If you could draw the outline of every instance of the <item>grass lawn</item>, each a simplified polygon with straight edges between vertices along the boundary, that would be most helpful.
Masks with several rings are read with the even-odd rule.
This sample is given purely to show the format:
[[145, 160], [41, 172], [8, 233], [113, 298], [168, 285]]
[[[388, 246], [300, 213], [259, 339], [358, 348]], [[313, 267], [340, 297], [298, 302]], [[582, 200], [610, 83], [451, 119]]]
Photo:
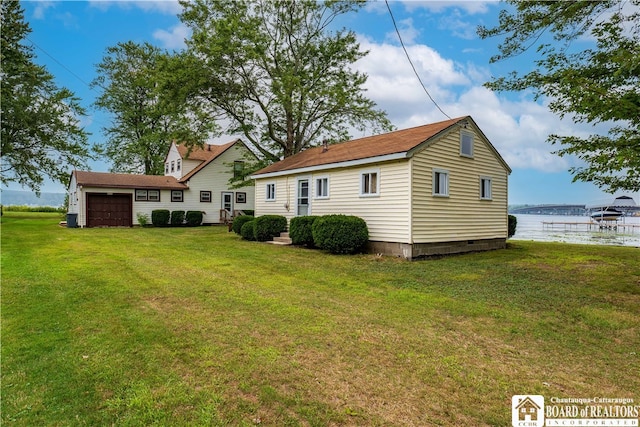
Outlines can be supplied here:
[[631, 398], [640, 406], [640, 249], [512, 241], [505, 250], [410, 262], [372, 255], [334, 256], [311, 250], [243, 241], [224, 227], [103, 229], [69, 229], [58, 227], [59, 215], [9, 212], [2, 217], [2, 346], [2, 425], [88, 425], [371, 426], [511, 426], [511, 395], [538, 394], [549, 397], [592, 397]]

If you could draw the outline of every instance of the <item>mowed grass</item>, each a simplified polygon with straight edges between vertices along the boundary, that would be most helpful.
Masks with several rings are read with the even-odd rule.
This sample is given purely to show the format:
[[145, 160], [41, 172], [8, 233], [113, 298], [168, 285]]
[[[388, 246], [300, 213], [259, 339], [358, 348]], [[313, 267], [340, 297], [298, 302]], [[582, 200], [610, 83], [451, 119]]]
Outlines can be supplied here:
[[510, 426], [512, 394], [540, 394], [547, 397], [625, 397], [640, 401], [640, 249], [527, 242], [510, 242], [508, 249], [412, 262], [370, 255], [334, 256], [311, 250], [242, 241], [223, 227], [102, 229], [69, 229], [58, 227], [58, 215], [7, 212], [2, 219], [2, 425], [33, 425], [335, 426]]

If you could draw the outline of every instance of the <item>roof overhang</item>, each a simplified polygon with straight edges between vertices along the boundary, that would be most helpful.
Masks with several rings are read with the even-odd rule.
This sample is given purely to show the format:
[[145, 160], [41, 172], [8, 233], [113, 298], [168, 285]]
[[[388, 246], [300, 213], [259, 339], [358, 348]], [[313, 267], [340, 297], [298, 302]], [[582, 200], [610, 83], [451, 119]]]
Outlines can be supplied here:
[[408, 152], [401, 152], [384, 155], [347, 161], [330, 163], [300, 168], [290, 169], [250, 176], [251, 179], [258, 179], [271, 178], [289, 175], [308, 173], [313, 172], [332, 169], [354, 167], [390, 161], [406, 159], [410, 157]]

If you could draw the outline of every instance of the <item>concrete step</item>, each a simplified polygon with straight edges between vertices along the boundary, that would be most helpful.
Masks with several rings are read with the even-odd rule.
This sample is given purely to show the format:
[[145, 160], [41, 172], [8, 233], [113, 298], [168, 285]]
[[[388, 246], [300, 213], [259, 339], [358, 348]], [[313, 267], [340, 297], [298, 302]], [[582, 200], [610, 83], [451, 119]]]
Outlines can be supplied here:
[[290, 245], [292, 244], [292, 240], [289, 236], [289, 232], [282, 232], [279, 237], [274, 237], [272, 242], [270, 243], [281, 245]]

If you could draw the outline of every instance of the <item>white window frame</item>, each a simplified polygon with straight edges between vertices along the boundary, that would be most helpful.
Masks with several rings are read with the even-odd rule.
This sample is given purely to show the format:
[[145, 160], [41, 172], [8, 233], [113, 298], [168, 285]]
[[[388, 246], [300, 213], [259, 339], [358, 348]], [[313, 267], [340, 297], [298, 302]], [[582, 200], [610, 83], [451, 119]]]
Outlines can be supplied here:
[[212, 191], [205, 190], [201, 190], [200, 193], [200, 202], [203, 203], [212, 203]]
[[[432, 174], [432, 195], [435, 197], [449, 197], [450, 175], [449, 171], [444, 169], [440, 169], [434, 168]], [[436, 187], [436, 175], [445, 175], [444, 192], [440, 192], [441, 186]], [[442, 178], [438, 178], [438, 184], [440, 184]]]
[[160, 190], [135, 189], [135, 201], [152, 202], [160, 202]]
[[[330, 181], [328, 176], [320, 176], [314, 178], [314, 199], [329, 199], [329, 185]], [[326, 186], [324, 186], [324, 191], [325, 189], [326, 194], [321, 194], [319, 190], [321, 189], [321, 184], [319, 183], [324, 182], [322, 181], [326, 182]]]
[[180, 171], [181, 169], [181, 159], [177, 159], [176, 168], [177, 171]]
[[175, 161], [171, 161], [171, 173], [174, 173], [175, 171]]
[[177, 202], [183, 202], [184, 200], [184, 194], [183, 190], [171, 190], [171, 201], [172, 203]]
[[[464, 157], [473, 158], [474, 156], [474, 146], [475, 142], [474, 133], [472, 132], [461, 130], [460, 133], [460, 156]], [[466, 136], [470, 138], [470, 153], [467, 153], [463, 151], [463, 145], [464, 137]]]
[[169, 162], [166, 162], [165, 165], [165, 175], [169, 173]]
[[[381, 176], [380, 173], [380, 169], [370, 169], [361, 171], [360, 176], [360, 197], [378, 197], [380, 194], [380, 180]], [[375, 183], [375, 190], [373, 191], [365, 192], [366, 182], [371, 180], [364, 177], [369, 176], [375, 175], [376, 176]], [[371, 183], [370, 181], [368, 186], [371, 187]]]
[[[273, 202], [276, 201], [276, 184], [275, 182], [265, 183], [265, 201], [269, 202]], [[272, 191], [270, 191], [270, 186], [272, 189]], [[272, 192], [271, 197], [270, 196], [270, 192], [271, 194]]]
[[[481, 200], [492, 200], [492, 178], [487, 176], [480, 176], [479, 179], [479, 196]], [[488, 183], [488, 194], [484, 192], [485, 188], [485, 183]]]

